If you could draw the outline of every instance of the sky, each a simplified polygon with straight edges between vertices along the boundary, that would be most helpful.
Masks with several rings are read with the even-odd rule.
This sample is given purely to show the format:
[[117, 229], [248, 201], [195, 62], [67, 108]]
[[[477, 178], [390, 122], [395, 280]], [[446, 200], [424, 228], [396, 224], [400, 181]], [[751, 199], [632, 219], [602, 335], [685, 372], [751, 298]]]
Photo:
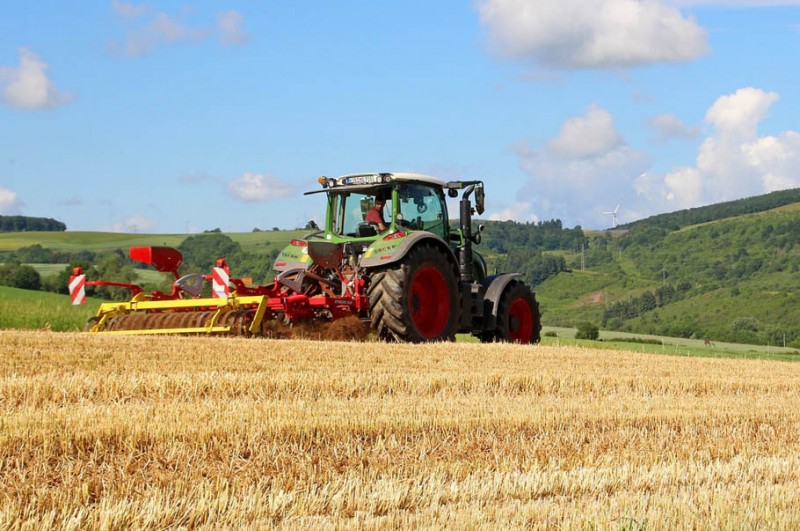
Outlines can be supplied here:
[[325, 218], [322, 198], [302, 194], [318, 188], [317, 177], [364, 172], [419, 172], [447, 179], [483, 179], [486, 187], [486, 217], [524, 222], [560, 219], [566, 227], [610, 228], [613, 210], [620, 224], [658, 214], [800, 186], [800, 0], [495, 0], [319, 1], [70, 2], [42, 0], [35, 2], [4, 2], [0, 10], [0, 215], [52, 216], [74, 230], [189, 234], [215, 228], [228, 232], [297, 227]]

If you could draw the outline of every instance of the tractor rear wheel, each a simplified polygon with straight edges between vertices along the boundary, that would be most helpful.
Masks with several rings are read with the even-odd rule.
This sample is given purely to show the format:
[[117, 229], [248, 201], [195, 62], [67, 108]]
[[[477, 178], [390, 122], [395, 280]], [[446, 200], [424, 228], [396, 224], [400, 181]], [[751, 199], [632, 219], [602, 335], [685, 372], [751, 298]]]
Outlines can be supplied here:
[[482, 342], [502, 341], [526, 344], [534, 344], [540, 341], [541, 325], [539, 307], [534, 295], [526, 284], [518, 281], [512, 281], [506, 288], [499, 301], [496, 326], [495, 330], [482, 333], [480, 337]]
[[432, 245], [420, 244], [412, 250], [399, 262], [372, 274], [368, 291], [371, 325], [381, 339], [410, 342], [443, 341], [453, 340], [459, 324], [460, 312], [458, 284], [454, 267], [442, 252]]

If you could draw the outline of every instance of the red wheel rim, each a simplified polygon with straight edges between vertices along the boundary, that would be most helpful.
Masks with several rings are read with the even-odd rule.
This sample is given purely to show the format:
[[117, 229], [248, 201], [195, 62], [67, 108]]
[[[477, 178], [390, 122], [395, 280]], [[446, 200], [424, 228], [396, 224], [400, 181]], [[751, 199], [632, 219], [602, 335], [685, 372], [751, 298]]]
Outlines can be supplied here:
[[508, 324], [509, 332], [509, 337], [511, 341], [522, 343], [530, 343], [533, 334], [534, 322], [533, 313], [529, 304], [524, 298], [517, 298], [512, 303], [509, 310], [509, 320]]
[[417, 271], [411, 282], [409, 302], [411, 317], [413, 323], [422, 336], [428, 338], [438, 337], [445, 331], [450, 315], [450, 299], [447, 283], [441, 272], [433, 266], [425, 266]]

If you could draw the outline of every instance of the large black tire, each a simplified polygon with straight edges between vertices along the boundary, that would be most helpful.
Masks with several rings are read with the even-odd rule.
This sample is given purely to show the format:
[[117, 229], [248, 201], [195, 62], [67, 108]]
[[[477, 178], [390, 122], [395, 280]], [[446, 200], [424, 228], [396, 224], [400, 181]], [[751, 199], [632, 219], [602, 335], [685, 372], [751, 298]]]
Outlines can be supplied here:
[[529, 287], [520, 281], [514, 280], [505, 289], [499, 300], [496, 327], [494, 331], [486, 331], [479, 335], [482, 342], [504, 341], [525, 344], [535, 344], [540, 342], [541, 323], [539, 305]]
[[371, 325], [380, 339], [415, 343], [433, 341], [452, 341], [459, 326], [460, 312], [460, 301], [457, 278], [453, 265], [442, 252], [433, 245], [422, 243], [410, 251], [402, 260], [372, 274], [367, 292], [369, 300]]

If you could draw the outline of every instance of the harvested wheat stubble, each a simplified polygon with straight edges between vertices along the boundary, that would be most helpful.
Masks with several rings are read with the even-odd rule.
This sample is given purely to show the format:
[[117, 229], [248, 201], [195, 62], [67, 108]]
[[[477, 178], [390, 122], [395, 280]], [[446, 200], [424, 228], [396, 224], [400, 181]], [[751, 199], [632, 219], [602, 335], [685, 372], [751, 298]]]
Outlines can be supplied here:
[[0, 342], [0, 528], [237, 527], [241, 526], [318, 527], [600, 527], [797, 528], [800, 524], [800, 363], [684, 358], [574, 348], [465, 344], [410, 345], [217, 338], [114, 337], [36, 332], [2, 332]]

